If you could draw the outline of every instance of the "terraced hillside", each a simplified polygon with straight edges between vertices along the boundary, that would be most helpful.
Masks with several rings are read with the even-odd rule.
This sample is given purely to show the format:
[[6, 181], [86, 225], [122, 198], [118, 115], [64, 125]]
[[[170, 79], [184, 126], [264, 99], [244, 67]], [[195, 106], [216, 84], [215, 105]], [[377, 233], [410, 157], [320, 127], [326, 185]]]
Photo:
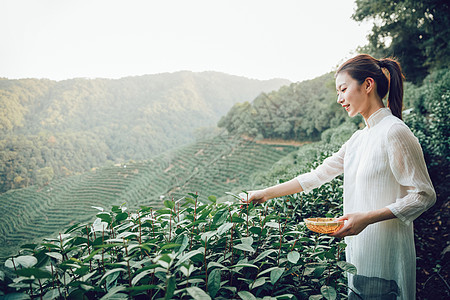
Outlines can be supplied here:
[[222, 197], [226, 192], [249, 187], [249, 179], [252, 173], [270, 168], [274, 163], [298, 147], [290, 145], [259, 144], [247, 139], [221, 135], [214, 138], [201, 141], [164, 154], [144, 162], [123, 164], [96, 169], [82, 175], [69, 177], [52, 183], [44, 187], [34, 186], [27, 188], [8, 192], [0, 195], [0, 257], [5, 257], [15, 252], [20, 245], [33, 242], [33, 240], [55, 235], [66, 227], [72, 224], [91, 220], [97, 211], [93, 206], [109, 208], [113, 205], [120, 205], [124, 203], [131, 209], [144, 205], [156, 208], [161, 207], [161, 197], [178, 199], [193, 191], [204, 197], [211, 195]]

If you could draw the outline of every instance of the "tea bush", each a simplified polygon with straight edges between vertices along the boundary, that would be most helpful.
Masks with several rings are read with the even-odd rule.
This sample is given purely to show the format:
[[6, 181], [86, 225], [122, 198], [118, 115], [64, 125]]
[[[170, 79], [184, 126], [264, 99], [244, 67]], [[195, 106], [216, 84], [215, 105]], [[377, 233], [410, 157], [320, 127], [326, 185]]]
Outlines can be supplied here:
[[415, 101], [413, 109], [405, 116], [405, 120], [419, 140], [422, 147], [430, 176], [437, 195], [436, 204], [415, 221], [415, 232], [417, 260], [417, 299], [449, 298], [450, 294], [449, 249], [450, 242], [448, 236], [450, 197], [450, 190], [448, 182], [450, 166], [450, 70], [446, 69], [433, 72], [425, 79], [422, 86], [411, 88], [408, 92]]
[[[17, 256], [9, 258], [5, 264], [9, 271], [0, 273], [1, 291], [10, 299], [40, 298], [45, 299], [229, 299], [322, 299], [337, 299], [346, 298], [346, 272], [356, 272], [355, 267], [342, 260], [345, 243], [332, 237], [311, 232], [303, 225], [302, 218], [311, 216], [340, 214], [339, 194], [342, 182], [338, 179], [307, 195], [296, 194], [282, 199], [273, 199], [261, 205], [241, 204], [240, 197], [231, 193], [232, 201], [219, 203], [214, 196], [204, 199], [193, 193], [178, 201], [164, 201], [165, 208], [155, 211], [149, 207], [142, 207], [136, 212], [129, 212], [125, 206], [113, 206], [110, 211], [100, 210], [93, 224], [76, 224], [55, 238], [46, 239], [40, 244], [24, 245]], [[325, 198], [325, 194], [336, 194], [336, 198]]]

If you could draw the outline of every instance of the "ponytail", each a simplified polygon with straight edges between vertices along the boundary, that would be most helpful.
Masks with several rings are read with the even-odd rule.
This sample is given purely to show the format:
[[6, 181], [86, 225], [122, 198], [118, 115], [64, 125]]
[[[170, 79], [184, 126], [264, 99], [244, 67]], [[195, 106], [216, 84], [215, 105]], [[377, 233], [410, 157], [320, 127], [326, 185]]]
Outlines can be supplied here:
[[[367, 54], [361, 54], [350, 59], [340, 66], [336, 72], [336, 75], [342, 72], [346, 72], [361, 85], [368, 77], [373, 78], [377, 85], [377, 94], [383, 100], [389, 91], [389, 94], [387, 102], [387, 106], [391, 109], [392, 114], [402, 120], [403, 92], [403, 81], [404, 77], [399, 63], [395, 60], [391, 58], [386, 58], [378, 60]], [[384, 72], [385, 69], [388, 72]]]
[[404, 77], [399, 63], [393, 59], [389, 58], [379, 60], [379, 66], [386, 69], [389, 73], [390, 80], [389, 81], [389, 93], [387, 102], [387, 106], [391, 109], [393, 115], [402, 120], [403, 96], [403, 83]]

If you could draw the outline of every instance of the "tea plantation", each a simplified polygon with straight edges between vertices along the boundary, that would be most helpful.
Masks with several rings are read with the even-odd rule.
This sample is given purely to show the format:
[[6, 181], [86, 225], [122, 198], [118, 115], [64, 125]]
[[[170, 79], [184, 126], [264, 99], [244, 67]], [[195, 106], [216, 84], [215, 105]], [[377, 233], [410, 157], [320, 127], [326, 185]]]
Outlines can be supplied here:
[[162, 207], [162, 199], [180, 199], [190, 192], [207, 197], [211, 195], [224, 196], [225, 192], [236, 190], [243, 186], [248, 187], [251, 173], [268, 169], [275, 162], [297, 148], [293, 146], [277, 145], [264, 145], [237, 137], [220, 135], [166, 153], [144, 162], [133, 162], [96, 169], [84, 174], [55, 181], [43, 187], [34, 186], [5, 193], [0, 196], [0, 256], [2, 260], [17, 251], [19, 246], [56, 234], [72, 224], [92, 220], [98, 210], [92, 207], [108, 207], [124, 204], [131, 209], [136, 209], [141, 206]]

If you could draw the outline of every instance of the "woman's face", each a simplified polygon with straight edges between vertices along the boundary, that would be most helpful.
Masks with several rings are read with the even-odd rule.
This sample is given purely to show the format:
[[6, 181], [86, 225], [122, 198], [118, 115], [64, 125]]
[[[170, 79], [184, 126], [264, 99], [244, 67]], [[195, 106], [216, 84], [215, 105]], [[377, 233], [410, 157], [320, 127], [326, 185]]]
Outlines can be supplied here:
[[366, 108], [365, 98], [366, 100], [366, 93], [364, 93], [362, 85], [361, 85], [346, 72], [339, 72], [336, 78], [336, 88], [338, 95], [337, 101], [347, 112], [350, 117], [352, 117], [360, 113], [364, 116], [364, 111]]

